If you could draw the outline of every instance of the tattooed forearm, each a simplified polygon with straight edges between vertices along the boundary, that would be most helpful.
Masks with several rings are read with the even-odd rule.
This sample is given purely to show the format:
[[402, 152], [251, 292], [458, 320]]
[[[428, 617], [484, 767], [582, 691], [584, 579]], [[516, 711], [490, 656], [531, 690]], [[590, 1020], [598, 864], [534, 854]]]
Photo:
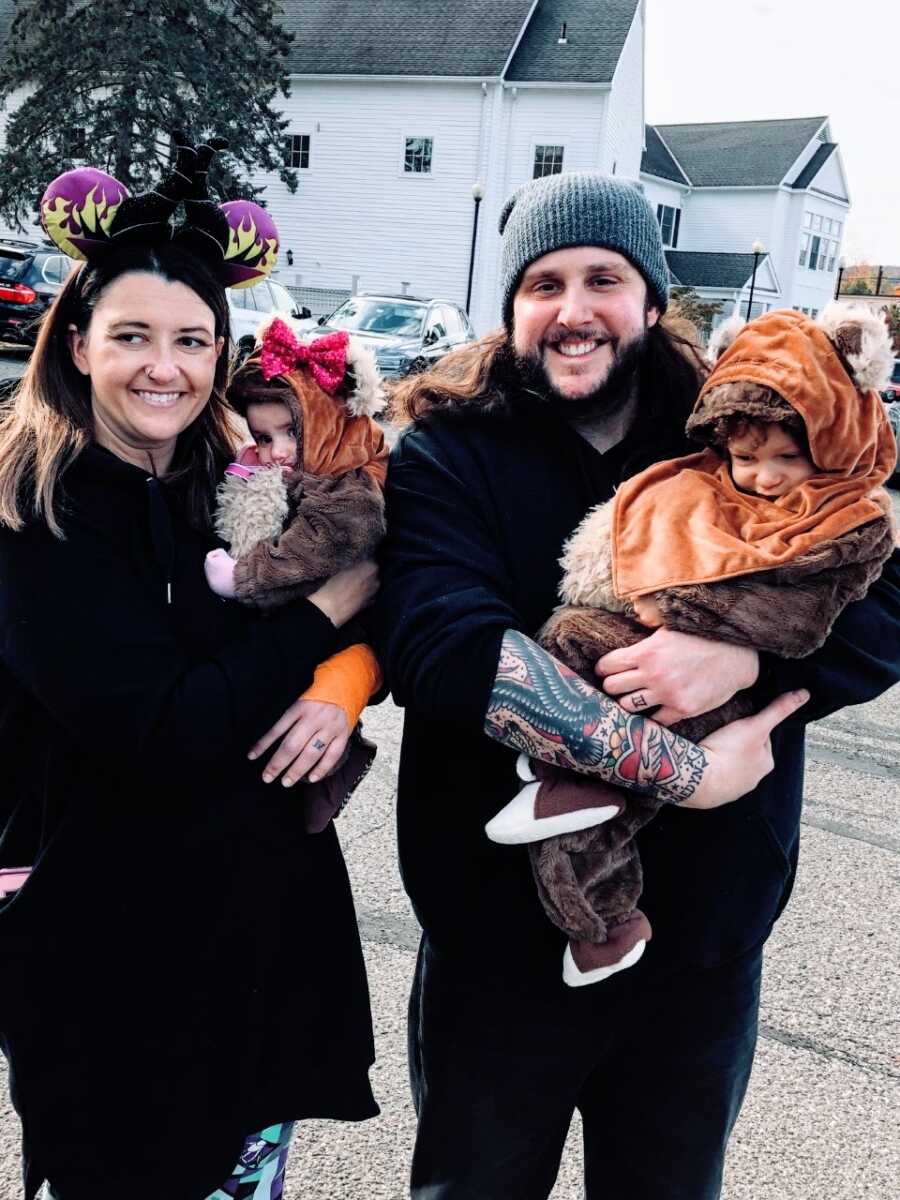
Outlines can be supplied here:
[[708, 763], [704, 750], [640, 715], [628, 713], [520, 633], [510, 630], [504, 635], [498, 669], [485, 720], [485, 732], [494, 739], [544, 761], [600, 777], [633, 790], [644, 791], [663, 801], [682, 802], [694, 795]]

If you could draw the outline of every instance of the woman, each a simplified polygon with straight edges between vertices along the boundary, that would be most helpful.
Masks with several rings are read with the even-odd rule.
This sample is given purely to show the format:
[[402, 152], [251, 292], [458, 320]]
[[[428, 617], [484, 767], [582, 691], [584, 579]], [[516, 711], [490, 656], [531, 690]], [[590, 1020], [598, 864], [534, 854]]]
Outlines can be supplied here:
[[5, 779], [0, 806], [0, 868], [33, 867], [23, 886], [0, 899], [0, 1040], [10, 1064], [12, 1096], [23, 1123], [26, 1200], [46, 1181], [53, 1200], [202, 1200], [209, 1195], [278, 1198], [292, 1121], [313, 1116], [360, 1120], [378, 1113], [366, 1076], [373, 1054], [366, 980], [347, 877], [334, 829], [305, 837], [301, 805], [292, 790], [265, 785], [247, 752], [308, 685], [316, 665], [339, 647], [339, 628], [370, 600], [376, 585], [371, 563], [336, 576], [313, 595], [263, 619], [212, 594], [203, 574], [215, 485], [233, 452], [223, 395], [229, 352], [227, 231], [218, 254], [195, 251], [209, 241], [196, 230], [216, 226], [195, 183], [203, 152], [178, 155], [193, 211], [173, 242], [167, 220], [184, 187], [148, 234], [147, 212], [129, 200], [128, 222], [68, 280], [48, 313], [17, 398], [0, 420], [0, 743]]

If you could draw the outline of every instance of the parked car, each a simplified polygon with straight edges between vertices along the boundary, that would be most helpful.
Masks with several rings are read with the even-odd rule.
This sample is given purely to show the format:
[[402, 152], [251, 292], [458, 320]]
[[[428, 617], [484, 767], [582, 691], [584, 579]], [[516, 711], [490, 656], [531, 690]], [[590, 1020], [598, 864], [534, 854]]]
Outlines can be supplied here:
[[887, 385], [881, 393], [882, 399], [888, 402], [900, 401], [900, 359], [895, 359], [891, 377]]
[[359, 294], [351, 297], [329, 316], [320, 320], [323, 332], [346, 330], [370, 345], [376, 356], [382, 375], [386, 378], [400, 378], [410, 373], [427, 369], [452, 350], [475, 340], [476, 336], [465, 312], [461, 307], [449, 301], [408, 296]]
[[[900, 444], [900, 398], [886, 404], [886, 411], [889, 422], [899, 446]], [[900, 463], [899, 463], [892, 477], [887, 481], [889, 486], [900, 490]]]
[[240, 363], [254, 348], [257, 329], [267, 315], [274, 311], [286, 314], [299, 320], [311, 320], [310, 310], [297, 304], [286, 288], [272, 280], [265, 280], [249, 288], [226, 289], [230, 312], [231, 336], [236, 349], [236, 356]]
[[72, 267], [72, 261], [49, 243], [11, 239], [0, 239], [0, 341], [28, 346], [34, 345], [39, 320], [54, 298]]

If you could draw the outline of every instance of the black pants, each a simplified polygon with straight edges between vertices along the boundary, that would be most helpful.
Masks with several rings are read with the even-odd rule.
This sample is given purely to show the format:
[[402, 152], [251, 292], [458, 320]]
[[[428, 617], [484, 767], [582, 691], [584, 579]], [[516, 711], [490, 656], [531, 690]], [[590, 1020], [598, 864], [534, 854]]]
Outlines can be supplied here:
[[412, 1169], [413, 1200], [545, 1200], [553, 1188], [573, 1111], [579, 1109], [583, 1123], [586, 1200], [712, 1200], [719, 1195], [726, 1144], [745, 1094], [755, 1049], [761, 969], [761, 949], [713, 969], [649, 970], [642, 964], [589, 988], [569, 989], [560, 981], [559, 992], [534, 999], [526, 972], [499, 979], [474, 978], [473, 964], [438, 952], [425, 940], [420, 948], [410, 1006], [409, 1048], [412, 1087], [419, 1123]]

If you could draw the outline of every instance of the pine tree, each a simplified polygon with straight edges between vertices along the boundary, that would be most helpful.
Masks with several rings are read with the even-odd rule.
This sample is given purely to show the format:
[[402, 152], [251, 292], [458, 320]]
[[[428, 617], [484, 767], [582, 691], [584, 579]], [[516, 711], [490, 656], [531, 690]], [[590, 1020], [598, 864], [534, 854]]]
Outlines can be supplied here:
[[670, 311], [673, 315], [678, 315], [691, 322], [704, 337], [709, 336], [714, 318], [721, 312], [723, 304], [722, 300], [704, 301], [692, 287], [674, 287], [671, 292]]
[[0, 161], [0, 218], [17, 228], [34, 219], [44, 187], [57, 175], [73, 166], [92, 165], [108, 171], [133, 192], [151, 186], [169, 165], [171, 133], [178, 128], [196, 142], [213, 135], [229, 139], [230, 149], [219, 158], [213, 183], [222, 198], [251, 197], [264, 201], [248, 179], [254, 170], [275, 171], [292, 192], [297, 188], [296, 174], [286, 164], [284, 141], [288, 123], [272, 105], [278, 93], [290, 95], [286, 63], [292, 36], [282, 29], [278, 0], [18, 0], [0, 77], [0, 104], [25, 87], [27, 97], [9, 116]]

